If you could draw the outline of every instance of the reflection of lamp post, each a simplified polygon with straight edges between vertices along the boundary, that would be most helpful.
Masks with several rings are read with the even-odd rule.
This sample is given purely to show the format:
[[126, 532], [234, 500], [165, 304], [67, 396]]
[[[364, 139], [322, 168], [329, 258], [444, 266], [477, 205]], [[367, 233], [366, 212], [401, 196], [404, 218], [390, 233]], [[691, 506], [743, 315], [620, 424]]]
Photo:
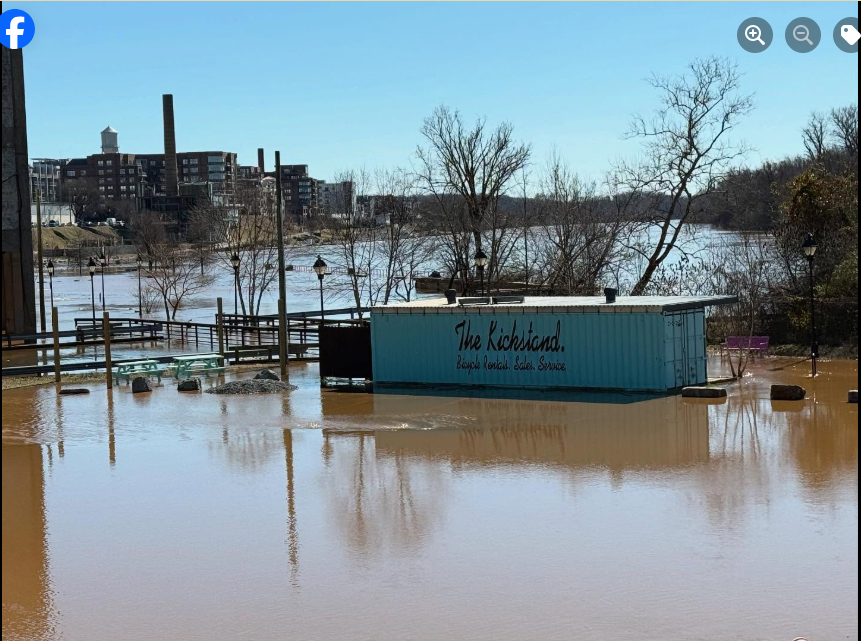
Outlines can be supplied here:
[[105, 291], [104, 274], [107, 262], [105, 254], [103, 249], [99, 257], [99, 261], [101, 268], [101, 274], [102, 296], [102, 302], [103, 312], [106, 311]]
[[480, 248], [478, 252], [474, 258], [475, 265], [478, 270], [480, 274], [481, 282], [481, 293], [482, 297], [485, 293], [484, 280], [484, 274], [485, 268], [488, 262], [488, 258], [484, 252]]
[[327, 268], [327, 264], [319, 254], [317, 260], [314, 264], [313, 268], [319, 279], [320, 291], [321, 313], [321, 320], [325, 319], [324, 310], [324, 298], [323, 281], [326, 275]]
[[818, 246], [813, 235], [808, 234], [802, 246], [805, 255], [808, 261], [809, 269], [810, 299], [811, 327], [811, 350], [812, 374], [815, 378], [817, 374], [817, 359], [819, 355], [819, 349], [816, 328], [815, 303], [814, 276], [814, 259]]
[[235, 252], [231, 257], [230, 261], [234, 271], [234, 315], [238, 315], [238, 298], [239, 278], [240, 256]]
[[93, 257], [91, 256], [88, 263], [88, 268], [90, 277], [91, 285], [91, 292], [92, 314], [93, 328], [95, 328], [95, 312], [94, 289], [94, 284], [93, 279], [96, 268], [96, 263]]
[[143, 319], [142, 318], [142, 295], [141, 278], [142, 258], [138, 253], [136, 260], [137, 271], [138, 279], [138, 286], [139, 308], [139, 318]]
[[53, 287], [52, 280], [54, 272], [54, 265], [52, 261], [53, 260], [49, 260], [47, 264], [47, 269], [49, 277], [50, 296], [51, 302], [51, 307], [53, 310], [54, 304], [53, 291]]

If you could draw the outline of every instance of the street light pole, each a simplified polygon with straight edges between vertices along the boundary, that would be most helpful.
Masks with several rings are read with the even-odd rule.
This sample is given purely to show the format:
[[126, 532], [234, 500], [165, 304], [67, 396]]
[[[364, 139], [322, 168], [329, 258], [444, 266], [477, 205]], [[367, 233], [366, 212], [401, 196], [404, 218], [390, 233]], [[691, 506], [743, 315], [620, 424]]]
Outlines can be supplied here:
[[142, 260], [140, 255], [138, 253], [136, 260], [137, 267], [138, 285], [139, 311], [139, 318], [142, 319], [142, 297], [141, 274]]
[[481, 291], [480, 295], [483, 296], [485, 295], [484, 275], [485, 268], [488, 262], [488, 258], [484, 252], [480, 248], [474, 258], [475, 265], [480, 273], [481, 285]]
[[54, 271], [54, 265], [50, 258], [47, 264], [47, 269], [49, 277], [50, 298], [51, 302], [51, 308], [53, 309], [54, 305], [53, 288], [52, 279]]
[[817, 361], [819, 354], [819, 350], [816, 326], [814, 263], [816, 253], [818, 246], [813, 235], [809, 233], [802, 246], [803, 250], [808, 262], [809, 282], [810, 311], [811, 317], [811, 354], [812, 376], [817, 377]]
[[324, 296], [323, 281], [326, 275], [327, 268], [327, 264], [319, 254], [317, 260], [313, 266], [313, 268], [318, 277], [320, 288], [321, 317], [321, 321], [325, 320], [324, 301]]
[[92, 313], [93, 329], [95, 328], [95, 324], [96, 314], [95, 310], [94, 287], [94, 283], [93, 279], [96, 268], [96, 263], [92, 256], [91, 256], [88, 263], [88, 269], [90, 277], [91, 285], [91, 295]]
[[106, 311], [105, 288], [104, 274], [107, 262], [105, 254], [103, 249], [99, 258], [99, 262], [101, 266], [101, 275], [102, 297], [102, 304], [103, 312]]
[[240, 256], [235, 251], [230, 260], [234, 270], [234, 316], [238, 315], [238, 300], [239, 278]]

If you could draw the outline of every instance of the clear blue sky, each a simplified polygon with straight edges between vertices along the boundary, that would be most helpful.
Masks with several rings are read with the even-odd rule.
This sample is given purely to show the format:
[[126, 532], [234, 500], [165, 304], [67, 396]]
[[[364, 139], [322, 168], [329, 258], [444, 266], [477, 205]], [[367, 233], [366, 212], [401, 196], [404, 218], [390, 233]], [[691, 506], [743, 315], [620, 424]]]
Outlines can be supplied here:
[[[695, 57], [717, 54], [739, 61], [747, 90], [756, 92], [757, 109], [739, 132], [756, 149], [748, 163], [800, 152], [799, 130], [809, 112], [858, 101], [858, 56], [838, 51], [831, 34], [839, 19], [857, 15], [857, 3], [345, 3], [3, 3], [3, 9], [22, 8], [33, 16], [37, 29], [33, 42], [24, 50], [30, 157], [75, 157], [98, 152], [99, 132], [108, 124], [118, 130], [121, 151], [142, 153], [162, 151], [161, 93], [174, 93], [178, 149], [238, 151], [241, 164], [256, 164], [256, 147], [265, 147], [267, 167], [271, 169], [274, 149], [280, 149], [283, 163], [308, 163], [313, 176], [326, 179], [342, 168], [407, 165], [420, 139], [421, 120], [441, 103], [460, 109], [469, 119], [483, 114], [491, 122], [511, 120], [519, 137], [533, 144], [535, 163], [542, 163], [555, 146], [584, 177], [598, 179], [610, 160], [636, 153], [636, 143], [620, 139], [634, 112], [647, 112], [656, 105], [653, 91], [642, 81], [652, 72], [674, 73]], [[751, 15], [768, 19], [776, 35], [770, 50], [757, 55], [742, 51], [735, 38], [738, 25]], [[783, 38], [787, 23], [802, 15], [818, 21], [824, 35], [817, 51], [804, 55], [791, 51]]]

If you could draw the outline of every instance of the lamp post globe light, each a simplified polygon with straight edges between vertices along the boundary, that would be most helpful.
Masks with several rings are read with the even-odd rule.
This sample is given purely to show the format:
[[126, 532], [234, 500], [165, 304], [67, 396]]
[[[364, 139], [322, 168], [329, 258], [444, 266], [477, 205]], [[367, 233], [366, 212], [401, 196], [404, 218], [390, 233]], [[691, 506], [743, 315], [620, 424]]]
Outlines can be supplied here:
[[101, 275], [102, 297], [102, 304], [103, 312], [106, 311], [105, 290], [105, 286], [104, 275], [107, 262], [107, 257], [102, 249], [99, 259], [99, 263], [101, 267]]
[[481, 284], [481, 293], [482, 297], [485, 293], [484, 278], [484, 272], [486, 267], [488, 263], [488, 257], [483, 251], [479, 249], [474, 258], [474, 262], [477, 269], [479, 271]]
[[93, 279], [97, 264], [93, 257], [91, 256], [88, 263], [88, 269], [90, 277], [91, 287], [91, 293], [92, 315], [93, 327], [95, 327], [95, 310], [94, 287], [94, 283]]
[[238, 315], [238, 298], [239, 278], [240, 256], [235, 252], [231, 257], [230, 261], [234, 271], [234, 315]]
[[317, 259], [313, 266], [313, 270], [317, 275], [319, 281], [320, 289], [321, 315], [321, 320], [325, 320], [324, 303], [324, 298], [323, 281], [327, 272], [327, 263], [322, 258], [322, 256], [318, 255]]
[[818, 247], [814, 235], [809, 233], [806, 238], [802, 246], [803, 251], [808, 262], [810, 307], [811, 321], [811, 354], [812, 376], [817, 376], [817, 361], [819, 354], [819, 350], [816, 326], [815, 303], [814, 272], [814, 260]]
[[137, 273], [138, 279], [138, 288], [139, 310], [139, 318], [143, 319], [142, 318], [142, 296], [141, 277], [142, 259], [139, 253], [136, 258]]
[[53, 291], [53, 287], [52, 280], [54, 272], [54, 265], [50, 258], [47, 264], [47, 269], [49, 277], [50, 298], [51, 302], [51, 307], [53, 310], [54, 304]]

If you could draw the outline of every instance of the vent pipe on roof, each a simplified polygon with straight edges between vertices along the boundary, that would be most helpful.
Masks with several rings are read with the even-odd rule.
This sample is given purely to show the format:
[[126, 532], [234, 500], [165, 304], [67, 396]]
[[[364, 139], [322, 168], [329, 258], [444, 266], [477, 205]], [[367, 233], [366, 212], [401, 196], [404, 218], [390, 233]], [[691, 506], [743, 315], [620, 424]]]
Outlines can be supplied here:
[[173, 102], [173, 98], [172, 94], [163, 94], [164, 146], [165, 178], [165, 191], [167, 196], [176, 196], [178, 193], [178, 185], [176, 147]]
[[606, 304], [612, 304], [616, 302], [617, 290], [614, 288], [605, 288], [604, 291], [606, 299]]
[[257, 151], [258, 157], [258, 167], [261, 174], [265, 173], [264, 164], [264, 149], [259, 147]]

